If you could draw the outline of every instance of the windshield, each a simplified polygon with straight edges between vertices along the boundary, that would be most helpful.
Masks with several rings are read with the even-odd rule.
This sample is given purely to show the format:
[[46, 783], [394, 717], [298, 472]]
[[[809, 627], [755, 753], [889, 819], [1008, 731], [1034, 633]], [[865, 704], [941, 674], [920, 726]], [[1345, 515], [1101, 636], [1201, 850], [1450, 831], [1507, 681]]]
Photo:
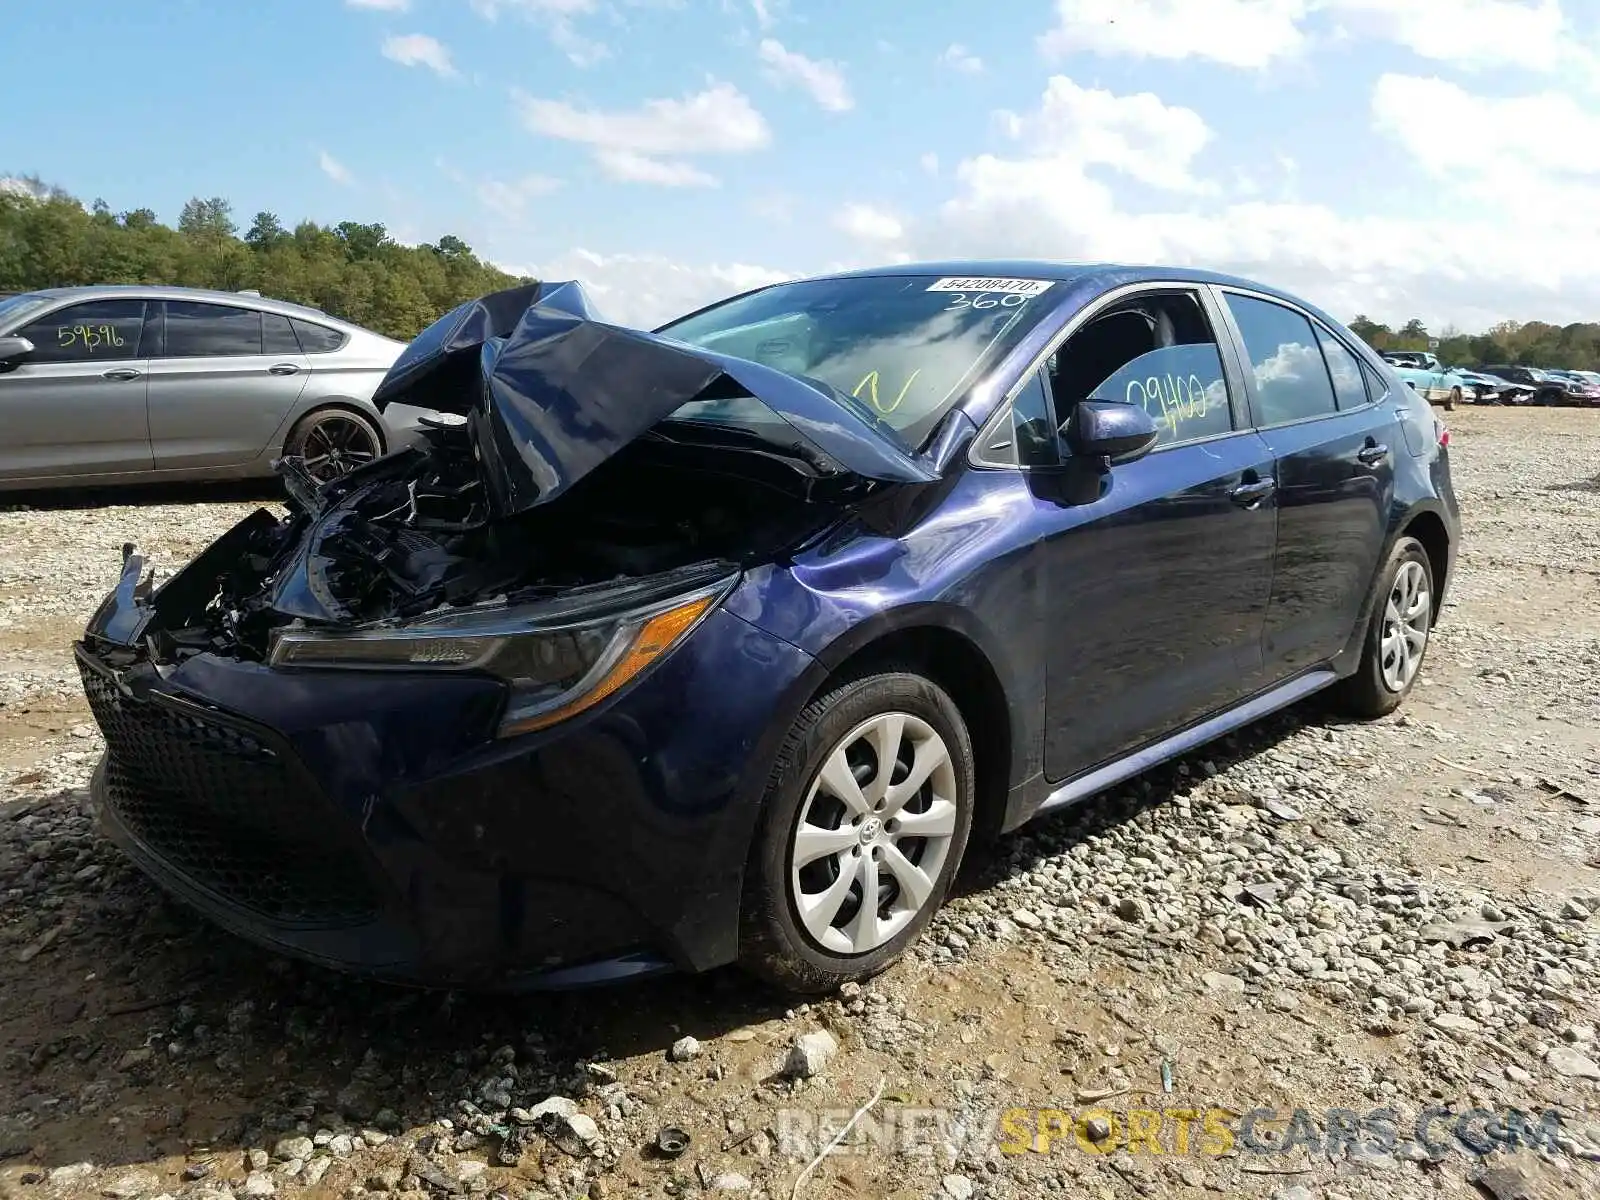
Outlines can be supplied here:
[[25, 293], [0, 299], [0, 328], [9, 327], [26, 314], [45, 306], [51, 301], [51, 297], [32, 293]]
[[[938, 277], [929, 275], [858, 277], [780, 284], [672, 323], [656, 332], [698, 347], [751, 360], [827, 386], [860, 404], [864, 414], [893, 431], [908, 447], [919, 448], [945, 414], [1035, 325], [1048, 307], [1049, 280]], [[688, 404], [674, 415], [681, 419], [742, 423], [755, 411], [739, 400], [707, 400]]]

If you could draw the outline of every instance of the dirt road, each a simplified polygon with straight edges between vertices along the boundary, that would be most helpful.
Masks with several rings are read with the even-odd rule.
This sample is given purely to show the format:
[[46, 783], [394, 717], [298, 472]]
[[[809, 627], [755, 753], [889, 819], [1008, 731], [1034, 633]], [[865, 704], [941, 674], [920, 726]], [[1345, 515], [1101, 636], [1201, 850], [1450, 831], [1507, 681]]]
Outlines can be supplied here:
[[[1467, 409], [1449, 418], [1467, 532], [1462, 562], [1418, 692], [1401, 715], [1367, 726], [1340, 724], [1311, 703], [1152, 774], [1081, 812], [1041, 822], [979, 857], [920, 952], [867, 988], [798, 1010], [732, 972], [587, 995], [490, 1000], [404, 992], [347, 981], [255, 951], [168, 903], [96, 838], [82, 812], [83, 787], [100, 749], [66, 647], [114, 578], [125, 539], [172, 568], [254, 505], [236, 496], [120, 497], [115, 507], [0, 509], [0, 1165], [0, 1197], [121, 1197], [502, 1193], [510, 1197], [735, 1194], [786, 1196], [825, 1140], [878, 1091], [878, 1100], [845, 1145], [802, 1180], [803, 1197], [1258, 1196], [1279, 1198], [1592, 1195], [1600, 1172], [1600, 514], [1600, 413]], [[825, 1029], [837, 1047], [811, 1045], [817, 1075], [794, 1081], [780, 1070], [795, 1039]], [[1546, 1150], [1508, 1152], [1507, 1109], [1527, 1113]], [[690, 1135], [680, 1157], [651, 1149], [667, 1126]]]

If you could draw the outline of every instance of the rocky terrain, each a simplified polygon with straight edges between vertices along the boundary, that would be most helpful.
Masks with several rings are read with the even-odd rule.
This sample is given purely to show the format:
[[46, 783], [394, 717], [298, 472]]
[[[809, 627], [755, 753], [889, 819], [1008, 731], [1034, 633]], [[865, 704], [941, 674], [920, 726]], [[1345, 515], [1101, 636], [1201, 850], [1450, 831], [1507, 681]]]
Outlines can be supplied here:
[[1467, 531], [1463, 558], [1418, 690], [1401, 714], [1367, 726], [1342, 723], [1311, 702], [972, 857], [958, 895], [911, 959], [864, 987], [800, 1008], [730, 972], [587, 994], [488, 999], [377, 988], [278, 959], [221, 934], [162, 897], [95, 836], [83, 811], [84, 785], [100, 750], [67, 647], [117, 572], [125, 539], [174, 567], [259, 501], [215, 492], [132, 494], [31, 508], [0, 498], [0, 1140], [0, 1200], [367, 1196], [609, 1197], [719, 1195], [839, 1197], [1229, 1196], [1311, 1198], [1593, 1195], [1600, 1178], [1600, 436], [1600, 413], [1487, 409], [1452, 413], [1452, 452]]

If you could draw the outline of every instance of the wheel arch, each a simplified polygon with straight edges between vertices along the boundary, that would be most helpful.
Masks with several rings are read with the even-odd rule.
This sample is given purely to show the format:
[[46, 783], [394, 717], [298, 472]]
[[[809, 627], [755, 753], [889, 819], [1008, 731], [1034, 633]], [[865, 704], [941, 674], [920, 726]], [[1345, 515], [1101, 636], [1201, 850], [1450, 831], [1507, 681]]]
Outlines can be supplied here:
[[307, 402], [302, 410], [292, 415], [286, 425], [280, 451], [285, 449], [297, 430], [309, 420], [328, 411], [343, 411], [359, 417], [371, 424], [378, 434], [380, 457], [389, 452], [390, 431], [380, 415], [354, 398], [338, 396], [323, 396]]
[[[1413, 537], [1421, 544], [1428, 559], [1434, 587], [1434, 620], [1442, 610], [1447, 587], [1453, 571], [1454, 550], [1441, 502], [1430, 500], [1409, 509], [1395, 524], [1378, 561], [1378, 569], [1382, 568], [1402, 538]], [[1369, 586], [1369, 593], [1361, 608], [1359, 617], [1344, 648], [1333, 661], [1334, 668], [1342, 677], [1356, 670], [1376, 599], [1376, 590]]]
[[819, 670], [797, 708], [802, 708], [828, 688], [884, 670], [901, 669], [924, 675], [948, 694], [961, 714], [973, 746], [975, 779], [974, 836], [997, 834], [1003, 825], [1008, 795], [1015, 780], [1026, 773], [1017, 761], [1028, 740], [1027, 730], [1018, 728], [1003, 667], [986, 647], [983, 633], [971, 629], [967, 613], [938, 605], [928, 605], [881, 616], [862, 623], [828, 646], [818, 660]]
[[1448, 580], [1452, 570], [1450, 537], [1447, 526], [1439, 513], [1429, 509], [1423, 509], [1411, 515], [1399, 532], [1397, 538], [1411, 536], [1421, 543], [1428, 558], [1434, 586], [1434, 619], [1441, 609]]

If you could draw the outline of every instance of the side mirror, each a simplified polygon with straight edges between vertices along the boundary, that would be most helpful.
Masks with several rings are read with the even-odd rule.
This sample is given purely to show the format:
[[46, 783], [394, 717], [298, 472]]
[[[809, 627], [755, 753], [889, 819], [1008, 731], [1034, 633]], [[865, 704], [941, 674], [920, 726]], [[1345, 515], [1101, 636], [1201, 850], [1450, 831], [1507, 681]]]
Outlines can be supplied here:
[[13, 369], [22, 359], [34, 352], [34, 345], [26, 338], [15, 336], [0, 337], [0, 371]]
[[1078, 403], [1060, 430], [1073, 457], [1099, 460], [1108, 466], [1134, 461], [1148, 453], [1159, 438], [1159, 431], [1153, 419], [1140, 405], [1091, 399]]

